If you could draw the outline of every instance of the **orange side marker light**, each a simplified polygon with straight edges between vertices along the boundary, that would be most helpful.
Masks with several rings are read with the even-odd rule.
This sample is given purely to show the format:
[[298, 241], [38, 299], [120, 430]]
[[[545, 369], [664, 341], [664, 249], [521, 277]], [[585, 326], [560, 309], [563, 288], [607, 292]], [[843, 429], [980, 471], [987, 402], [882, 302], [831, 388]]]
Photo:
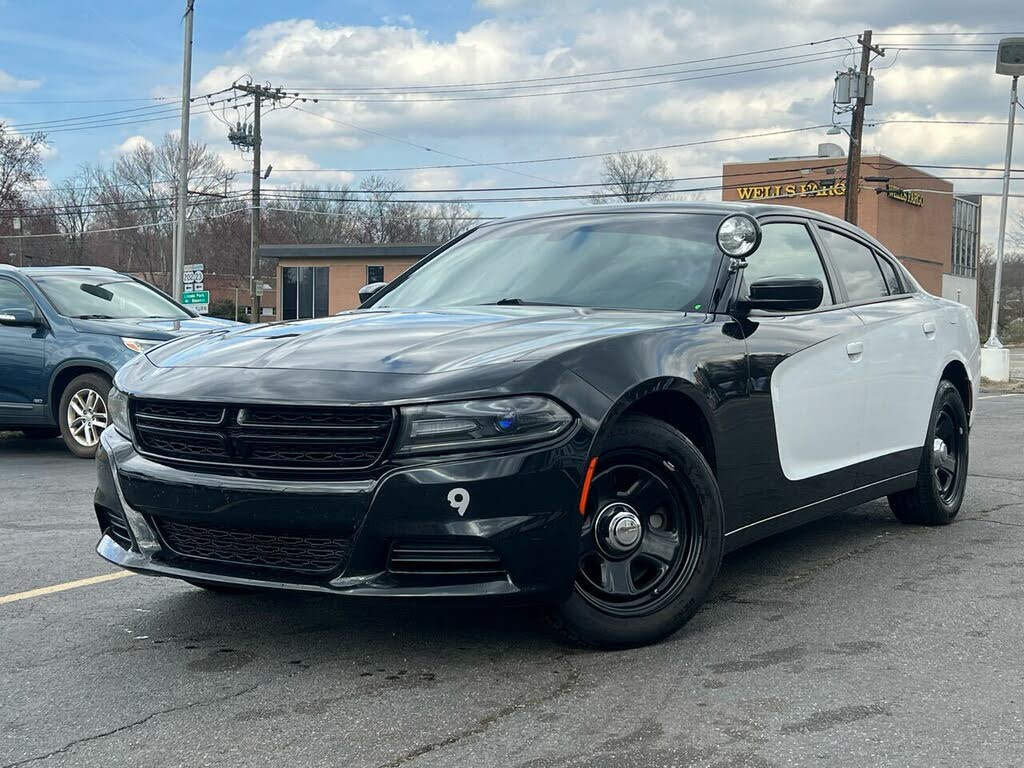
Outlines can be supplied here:
[[579, 506], [579, 512], [581, 516], [586, 514], [586, 508], [590, 487], [595, 471], [598, 459], [595, 456], [590, 462], [586, 471], [583, 484]]

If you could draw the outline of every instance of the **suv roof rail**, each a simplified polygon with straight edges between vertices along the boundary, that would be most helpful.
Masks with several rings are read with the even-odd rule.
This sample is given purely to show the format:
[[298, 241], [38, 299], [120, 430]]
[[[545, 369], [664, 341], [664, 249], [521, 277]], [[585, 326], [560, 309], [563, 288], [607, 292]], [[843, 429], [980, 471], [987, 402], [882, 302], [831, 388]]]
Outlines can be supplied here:
[[60, 265], [54, 265], [52, 266], [36, 266], [25, 268], [32, 271], [47, 270], [58, 271], [90, 271], [111, 273], [118, 274], [116, 270], [108, 267], [98, 266], [68, 265], [64, 266]]

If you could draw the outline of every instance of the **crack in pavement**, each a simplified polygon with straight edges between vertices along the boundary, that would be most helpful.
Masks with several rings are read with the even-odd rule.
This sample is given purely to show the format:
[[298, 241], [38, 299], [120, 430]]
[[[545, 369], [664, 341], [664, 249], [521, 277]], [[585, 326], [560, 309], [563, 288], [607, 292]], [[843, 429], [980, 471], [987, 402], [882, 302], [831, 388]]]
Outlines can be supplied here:
[[134, 728], [144, 724], [158, 716], [206, 705], [220, 703], [250, 693], [259, 686], [252, 686], [228, 695], [171, 707], [153, 712], [138, 720], [123, 725], [105, 732], [76, 739], [59, 748], [44, 754], [5, 764], [1, 768], [15, 768], [54, 757], [68, 752], [83, 744], [99, 740]]
[[[531, 710], [560, 697], [569, 691], [578, 681], [581, 675], [579, 668], [569, 662], [570, 674], [552, 691], [544, 695], [522, 702], [514, 702], [479, 720], [468, 727], [445, 738], [418, 747], [389, 762], [381, 764], [377, 768], [398, 768], [420, 757], [438, 750], [449, 747], [466, 739], [485, 733], [498, 722], [515, 713]], [[561, 661], [567, 658], [567, 655], [561, 655], [554, 660]]]

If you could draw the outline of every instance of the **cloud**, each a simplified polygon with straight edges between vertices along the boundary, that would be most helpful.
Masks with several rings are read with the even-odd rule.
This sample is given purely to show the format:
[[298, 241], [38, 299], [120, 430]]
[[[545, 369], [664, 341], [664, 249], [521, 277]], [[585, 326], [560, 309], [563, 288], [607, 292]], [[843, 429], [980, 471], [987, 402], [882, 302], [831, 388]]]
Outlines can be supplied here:
[[41, 86], [43, 81], [38, 79], [20, 79], [15, 77], [4, 70], [0, 70], [0, 92], [7, 92], [30, 91], [36, 89]]
[[111, 151], [115, 156], [128, 154], [143, 146], [153, 149], [155, 145], [149, 139], [141, 135], [133, 135], [113, 147]]

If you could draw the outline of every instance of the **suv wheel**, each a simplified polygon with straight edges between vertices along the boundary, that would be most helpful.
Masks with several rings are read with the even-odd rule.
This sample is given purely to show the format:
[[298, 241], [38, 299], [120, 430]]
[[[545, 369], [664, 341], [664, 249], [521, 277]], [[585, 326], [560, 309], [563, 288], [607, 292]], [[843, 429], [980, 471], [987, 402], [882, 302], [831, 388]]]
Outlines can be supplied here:
[[82, 458], [94, 458], [99, 444], [99, 436], [108, 424], [107, 396], [111, 387], [111, 380], [99, 373], [89, 373], [77, 377], [70, 382], [62, 394], [59, 407], [60, 430], [66, 445], [73, 454]]
[[612, 430], [603, 445], [588, 495], [586, 515], [581, 527], [576, 580], [572, 596], [554, 610], [551, 619], [557, 631], [570, 642], [593, 647], [622, 648], [657, 642], [682, 627], [702, 605], [721, 564], [724, 537], [722, 504], [716, 480], [702, 454], [691, 441], [668, 424], [646, 416], [625, 416]]

